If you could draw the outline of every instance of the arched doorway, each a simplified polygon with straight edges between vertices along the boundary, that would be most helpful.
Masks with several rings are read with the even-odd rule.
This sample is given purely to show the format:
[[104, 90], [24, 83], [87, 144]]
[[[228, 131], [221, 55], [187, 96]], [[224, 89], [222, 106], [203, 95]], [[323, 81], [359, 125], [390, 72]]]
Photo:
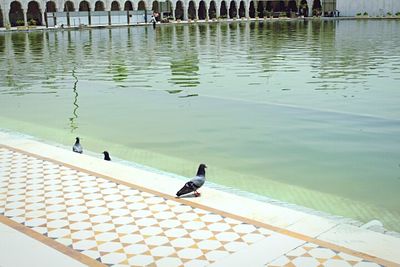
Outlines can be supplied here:
[[206, 6], [204, 1], [202, 1], [204, 0], [200, 1], [199, 5], [198, 14], [198, 18], [201, 20], [205, 20], [206, 18]]
[[43, 25], [41, 11], [39, 5], [36, 1], [32, 1], [28, 3], [27, 15], [27, 19], [28, 25], [34, 25], [32, 26], [39, 25]]
[[175, 19], [183, 20], [184, 18], [184, 10], [183, 5], [181, 1], [177, 1], [176, 3], [175, 12]]
[[194, 1], [190, 1], [189, 3], [188, 12], [188, 18], [192, 20], [194, 20], [196, 17], [196, 10]]
[[244, 1], [240, 1], [239, 8], [239, 18], [242, 18], [246, 16], [245, 9], [245, 3]]
[[300, 4], [299, 11], [300, 16], [303, 16], [308, 17], [309, 13], [308, 15], [308, 7], [307, 0], [301, 0]]
[[287, 11], [285, 9], [285, 2], [283, 1], [271, 1], [270, 3], [272, 7], [272, 10], [275, 12], [283, 12]]
[[24, 15], [22, 9], [22, 7], [20, 3], [16, 1], [12, 1], [10, 5], [9, 17], [10, 25], [13, 26], [23, 26], [24, 24]]
[[75, 11], [74, 5], [73, 2], [69, 1], [66, 1], [64, 5], [64, 12], [71, 12]]
[[146, 10], [146, 3], [144, 1], [140, 1], [138, 4], [138, 10]]
[[51, 1], [47, 1], [49, 2], [46, 2], [46, 12], [56, 12], [56, 6], [55, 2]]
[[320, 0], [314, 0], [313, 3], [312, 10], [313, 14], [311, 15], [316, 16], [320, 16], [322, 13], [322, 6]]
[[288, 11], [291, 12], [296, 12], [294, 13], [298, 12], [298, 10], [297, 5], [295, 0], [289, 0], [288, 5]]
[[237, 12], [236, 3], [235, 1], [231, 1], [230, 3], [229, 12], [229, 18], [236, 18], [237, 16]]
[[249, 16], [250, 18], [254, 18], [256, 17], [256, 13], [254, 5], [254, 1], [251, 1], [249, 5]]
[[111, 4], [111, 11], [120, 11], [120, 6], [119, 2], [115, 1], [114, 0]]
[[124, 5], [124, 9], [125, 11], [132, 10], [133, 10], [133, 6], [131, 1], [126, 1]]
[[209, 16], [209, 18], [212, 19], [216, 18], [216, 8], [215, 1], [211, 1], [210, 3], [209, 12], [208, 10]]
[[95, 11], [103, 11], [105, 10], [104, 5], [105, 4], [101, 1], [97, 1], [95, 4]]
[[152, 6], [151, 10], [154, 12], [160, 13], [158, 12], [160, 12], [159, 3], [158, 1], [154, 1], [152, 2]]
[[90, 9], [89, 2], [85, 1], [81, 1], [83, 2], [80, 2], [79, 7], [79, 11], [89, 11]]
[[223, 1], [221, 2], [220, 11], [220, 17], [223, 18], [227, 18], [227, 7], [225, 1]]
[[264, 17], [264, 2], [262, 1], [258, 1], [257, 6], [257, 16], [260, 17]]
[[4, 27], [3, 22], [3, 13], [0, 5], [0, 27]]

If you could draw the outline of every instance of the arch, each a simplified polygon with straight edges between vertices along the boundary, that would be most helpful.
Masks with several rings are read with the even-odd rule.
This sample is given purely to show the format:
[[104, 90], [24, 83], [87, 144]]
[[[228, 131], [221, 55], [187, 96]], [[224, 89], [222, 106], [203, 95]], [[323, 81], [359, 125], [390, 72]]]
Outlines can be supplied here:
[[95, 11], [103, 11], [105, 10], [104, 3], [101, 1], [96, 1], [95, 6]]
[[246, 17], [246, 13], [245, 2], [242, 0], [241, 2], [240, 0], [239, 9], [239, 18], [241, 18]]
[[299, 12], [300, 16], [303, 16], [308, 17], [309, 13], [308, 9], [308, 5], [307, 0], [301, 0], [299, 8]]
[[117, 1], [113, 1], [111, 4], [111, 11], [120, 11], [120, 3]]
[[175, 17], [178, 21], [179, 18], [179, 20], [183, 20], [184, 18], [184, 9], [183, 4], [180, 0], [176, 2], [175, 13]]
[[131, 1], [126, 1], [124, 4], [124, 10], [127, 11], [129, 10], [133, 10], [133, 5]]
[[272, 2], [267, 2], [265, 8], [266, 11], [270, 12], [274, 11], [272, 4]]
[[152, 4], [152, 11], [155, 12], [159, 13], [160, 12], [159, 3], [158, 1], [153, 1]]
[[17, 1], [14, 1], [10, 3], [9, 19], [11, 27], [12, 26], [23, 26], [24, 24], [24, 16], [22, 8], [21, 3]]
[[230, 3], [229, 12], [229, 18], [236, 18], [237, 16], [237, 10], [236, 3], [235, 1], [231, 1]]
[[53, 1], [49, 1], [47, 2], [46, 3], [46, 7], [45, 11], [48, 12], [57, 12], [56, 5], [57, 4]]
[[90, 11], [90, 7], [89, 2], [88, 2], [84, 0], [85, 1], [81, 1], [79, 4], [79, 11]]
[[221, 1], [220, 10], [220, 17], [223, 18], [227, 18], [227, 9], [225, 1]]
[[124, 10], [133, 10], [133, 5], [131, 1], [125, 1], [124, 8]]
[[194, 19], [196, 18], [196, 10], [195, 3], [194, 1], [190, 1], [189, 3], [188, 12], [188, 18], [193, 20]]
[[254, 1], [250, 1], [249, 8], [249, 17], [251, 18], [255, 18], [256, 16], [256, 9], [255, 11]]
[[315, 0], [313, 1], [312, 10], [313, 14], [311, 15], [316, 16], [320, 16], [322, 12], [322, 8], [321, 1], [319, 0]]
[[27, 15], [27, 19], [28, 25], [32, 25], [34, 26], [38, 25], [42, 25], [42, 16], [40, 8], [39, 3], [35, 1], [30, 1], [28, 4]]
[[165, 7], [166, 7], [164, 11], [164, 16], [171, 17], [173, 18], [173, 5], [171, 1], [170, 0], [166, 0], [165, 3]]
[[201, 0], [199, 4], [198, 13], [198, 17], [201, 21], [202, 20], [206, 19], [206, 5], [204, 1], [202, 0]]
[[270, 3], [272, 7], [272, 10], [275, 12], [282, 12], [286, 11], [285, 8], [285, 2], [283, 1], [271, 1]]
[[74, 3], [71, 1], [66, 1], [64, 5], [64, 12], [70, 12], [75, 11]]
[[0, 5], [0, 27], [4, 27], [3, 22], [3, 13]]
[[264, 17], [264, 2], [262, 1], [258, 1], [257, 6], [257, 11], [256, 13], [258, 17]]
[[289, 0], [288, 5], [288, 11], [291, 12], [298, 12], [298, 10], [297, 5], [295, 0]]
[[208, 9], [209, 18], [212, 19], [216, 18], [216, 6], [215, 1], [211, 1], [209, 5], [209, 11]]
[[138, 10], [146, 10], [146, 2], [142, 0], [138, 3]]

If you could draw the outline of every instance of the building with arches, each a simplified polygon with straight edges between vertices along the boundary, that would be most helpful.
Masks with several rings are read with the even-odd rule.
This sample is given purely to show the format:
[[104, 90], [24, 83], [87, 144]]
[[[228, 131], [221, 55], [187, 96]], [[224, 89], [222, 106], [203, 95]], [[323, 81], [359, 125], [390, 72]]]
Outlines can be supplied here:
[[126, 19], [121, 20], [123, 24], [130, 24], [133, 12], [140, 11], [146, 16], [148, 11], [152, 11], [167, 15], [172, 20], [202, 20], [218, 18], [252, 18], [279, 15], [279, 14], [312, 16], [317, 15], [326, 16], [337, 15], [336, 10], [347, 16], [354, 16], [359, 12], [370, 11], [370, 14], [391, 12], [395, 13], [400, 11], [400, 1], [388, 0], [313, 0], [195, 0], [0, 0], [0, 27], [11, 26], [48, 25], [48, 13], [58, 14], [59, 20], [63, 17], [65, 22], [70, 26], [70, 16], [80, 16], [86, 24], [93, 25], [93, 17], [103, 17], [103, 24], [113, 25], [113, 16], [119, 16]]

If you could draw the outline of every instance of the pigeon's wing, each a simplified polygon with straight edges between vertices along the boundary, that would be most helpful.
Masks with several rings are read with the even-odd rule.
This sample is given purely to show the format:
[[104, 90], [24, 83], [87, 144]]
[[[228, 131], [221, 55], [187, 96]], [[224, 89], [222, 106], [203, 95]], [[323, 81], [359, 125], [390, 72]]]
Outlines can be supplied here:
[[203, 176], [196, 176], [189, 181], [192, 182], [193, 182], [196, 187], [197, 185], [197, 188], [200, 188], [205, 182], [205, 177]]
[[178, 197], [182, 195], [190, 193], [194, 191], [198, 188], [193, 182], [190, 181], [186, 183], [176, 194]]
[[76, 144], [73, 146], [73, 152], [82, 153], [83, 151], [81, 146]]

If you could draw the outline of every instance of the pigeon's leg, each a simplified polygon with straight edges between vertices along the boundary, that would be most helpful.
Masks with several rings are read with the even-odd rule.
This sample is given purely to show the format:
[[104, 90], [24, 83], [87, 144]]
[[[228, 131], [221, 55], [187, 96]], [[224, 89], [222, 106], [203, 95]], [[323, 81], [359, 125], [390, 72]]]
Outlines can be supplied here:
[[201, 194], [199, 192], [198, 193], [196, 189], [194, 192], [195, 197], [199, 197]]

